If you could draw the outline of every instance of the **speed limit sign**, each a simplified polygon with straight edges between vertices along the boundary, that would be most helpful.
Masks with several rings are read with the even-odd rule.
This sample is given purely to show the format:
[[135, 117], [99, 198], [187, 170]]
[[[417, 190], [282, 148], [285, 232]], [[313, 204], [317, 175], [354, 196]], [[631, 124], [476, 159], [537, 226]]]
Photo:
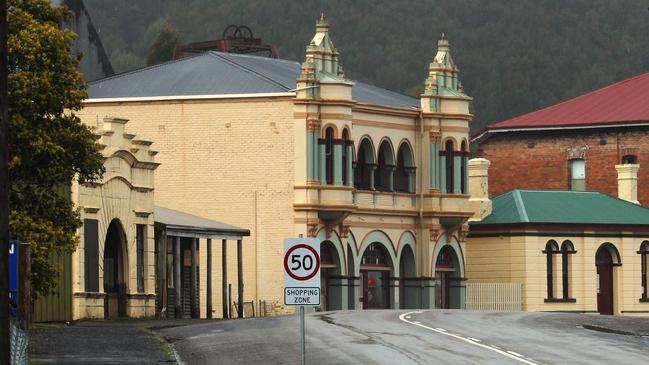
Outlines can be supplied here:
[[285, 305], [305, 306], [314, 305], [320, 305], [320, 259], [319, 240], [312, 238], [288, 238], [284, 240], [284, 256], [283, 263], [284, 269]]

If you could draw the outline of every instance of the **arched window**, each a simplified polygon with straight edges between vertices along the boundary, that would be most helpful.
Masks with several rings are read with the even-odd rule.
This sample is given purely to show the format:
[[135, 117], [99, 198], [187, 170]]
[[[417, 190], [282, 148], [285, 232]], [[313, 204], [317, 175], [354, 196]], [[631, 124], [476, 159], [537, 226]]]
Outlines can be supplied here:
[[343, 185], [348, 185], [349, 181], [348, 176], [349, 176], [348, 165], [348, 152], [349, 138], [347, 129], [344, 129], [342, 135], [342, 162], [341, 160], [342, 166], [342, 181]]
[[570, 190], [577, 191], [585, 191], [585, 161], [582, 159], [573, 159], [569, 160]]
[[414, 188], [413, 184], [415, 167], [414, 168], [413, 161], [412, 152], [409, 145], [404, 142], [399, 148], [397, 156], [397, 161], [394, 179], [394, 186], [396, 191], [410, 193], [414, 192]]
[[330, 127], [325, 130], [325, 164], [326, 184], [333, 184], [333, 167], [334, 163], [333, 158], [333, 129]]
[[555, 285], [554, 274], [556, 262], [555, 261], [553, 255], [558, 252], [558, 245], [555, 240], [551, 240], [547, 242], [547, 243], [543, 252], [546, 256], [546, 267], [547, 277], [546, 281], [547, 289], [547, 299], [551, 299], [555, 298], [555, 290], [554, 292]]
[[374, 188], [372, 183], [373, 177], [373, 173], [372, 169], [374, 165], [374, 150], [370, 141], [368, 138], [363, 138], [360, 144], [356, 161], [356, 166], [354, 170], [354, 187], [361, 190], [370, 190]]
[[394, 191], [393, 178], [394, 167], [393, 152], [391, 145], [386, 139], [380, 145], [378, 154], [377, 167], [375, 174], [375, 189], [381, 191]]
[[461, 150], [462, 156], [461, 154], [460, 176], [461, 180], [460, 185], [462, 195], [467, 193], [467, 167], [468, 151], [466, 141], [463, 141], [461, 145]]
[[576, 253], [573, 246], [572, 242], [568, 241], [564, 241], [561, 246], [562, 264], [562, 280], [563, 298], [566, 299], [570, 298], [569, 287], [569, 269], [570, 255]]
[[641, 301], [649, 301], [648, 275], [648, 265], [649, 245], [649, 241], [643, 241], [638, 252], [641, 256], [641, 284], [642, 290], [641, 297]]
[[632, 155], [630, 154], [622, 157], [622, 164], [638, 164], [638, 159], [636, 155]]
[[445, 144], [445, 153], [446, 159], [445, 163], [446, 179], [446, 193], [454, 193], [454, 152], [453, 141], [447, 140]]
[[388, 267], [390, 266], [387, 258], [387, 254], [381, 243], [375, 242], [369, 245], [363, 254], [361, 261], [361, 265], [365, 266]]

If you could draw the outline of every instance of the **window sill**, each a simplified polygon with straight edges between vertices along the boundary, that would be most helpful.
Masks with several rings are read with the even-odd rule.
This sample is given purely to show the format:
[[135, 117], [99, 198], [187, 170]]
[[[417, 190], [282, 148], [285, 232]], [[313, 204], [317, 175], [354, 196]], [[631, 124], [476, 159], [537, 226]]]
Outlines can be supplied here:
[[546, 303], [576, 303], [576, 299], [574, 298], [547, 298], [543, 300]]
[[647, 298], [641, 298], [640, 297], [639, 302], [644, 303], [649, 303], [649, 297]]

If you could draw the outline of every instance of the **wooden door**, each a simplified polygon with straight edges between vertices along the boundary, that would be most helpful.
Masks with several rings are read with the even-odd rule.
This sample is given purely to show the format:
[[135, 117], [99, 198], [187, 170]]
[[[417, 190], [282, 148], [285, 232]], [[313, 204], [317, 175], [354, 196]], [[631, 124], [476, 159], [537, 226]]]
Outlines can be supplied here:
[[599, 314], [612, 315], [613, 313], [613, 284], [612, 265], [608, 263], [597, 264], [598, 285], [597, 302], [597, 306]]

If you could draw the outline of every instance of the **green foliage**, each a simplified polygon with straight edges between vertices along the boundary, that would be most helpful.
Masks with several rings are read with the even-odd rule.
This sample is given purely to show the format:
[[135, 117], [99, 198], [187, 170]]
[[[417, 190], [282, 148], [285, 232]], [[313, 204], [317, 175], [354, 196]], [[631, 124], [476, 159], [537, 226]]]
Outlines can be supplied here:
[[86, 87], [77, 68], [78, 60], [70, 51], [71, 43], [75, 36], [70, 30], [60, 30], [59, 24], [72, 14], [62, 8], [52, 8], [47, 0], [9, 0], [8, 23], [9, 157], [10, 220], [10, 234], [21, 241], [31, 243], [32, 257], [32, 286], [36, 295], [46, 294], [51, 288], [56, 269], [47, 262], [48, 254], [74, 251], [78, 239], [76, 233], [81, 224], [78, 213], [71, 202], [69, 187], [75, 177], [81, 183], [91, 182], [101, 177], [103, 170], [103, 160], [94, 135], [72, 112], [81, 108], [81, 102], [86, 96]]
[[173, 50], [176, 44], [180, 42], [179, 34], [172, 26], [168, 18], [162, 22], [155, 40], [149, 49], [146, 64], [148, 66], [168, 61], [171, 59]]
[[502, 0], [486, 1], [464, 0], [325, 0], [321, 1], [259, 0], [218, 1], [208, 0], [85, 0], [86, 5], [102, 35], [112, 35], [103, 43], [116, 69], [123, 71], [133, 66], [114, 58], [126, 54], [133, 55], [142, 67], [152, 40], [147, 40], [148, 28], [168, 16], [186, 42], [220, 39], [224, 28], [230, 24], [247, 25], [267, 43], [277, 45], [281, 58], [303, 61], [305, 48], [313, 34], [315, 19], [324, 10], [332, 27], [333, 39], [340, 52], [341, 63], [349, 77], [365, 81], [390, 89], [403, 92], [423, 82], [439, 36], [444, 31], [451, 43], [454, 58], [460, 68], [460, 77], [467, 93], [474, 98], [475, 120], [471, 123], [474, 130], [486, 124], [534, 110], [649, 70], [649, 14], [646, 0]]

